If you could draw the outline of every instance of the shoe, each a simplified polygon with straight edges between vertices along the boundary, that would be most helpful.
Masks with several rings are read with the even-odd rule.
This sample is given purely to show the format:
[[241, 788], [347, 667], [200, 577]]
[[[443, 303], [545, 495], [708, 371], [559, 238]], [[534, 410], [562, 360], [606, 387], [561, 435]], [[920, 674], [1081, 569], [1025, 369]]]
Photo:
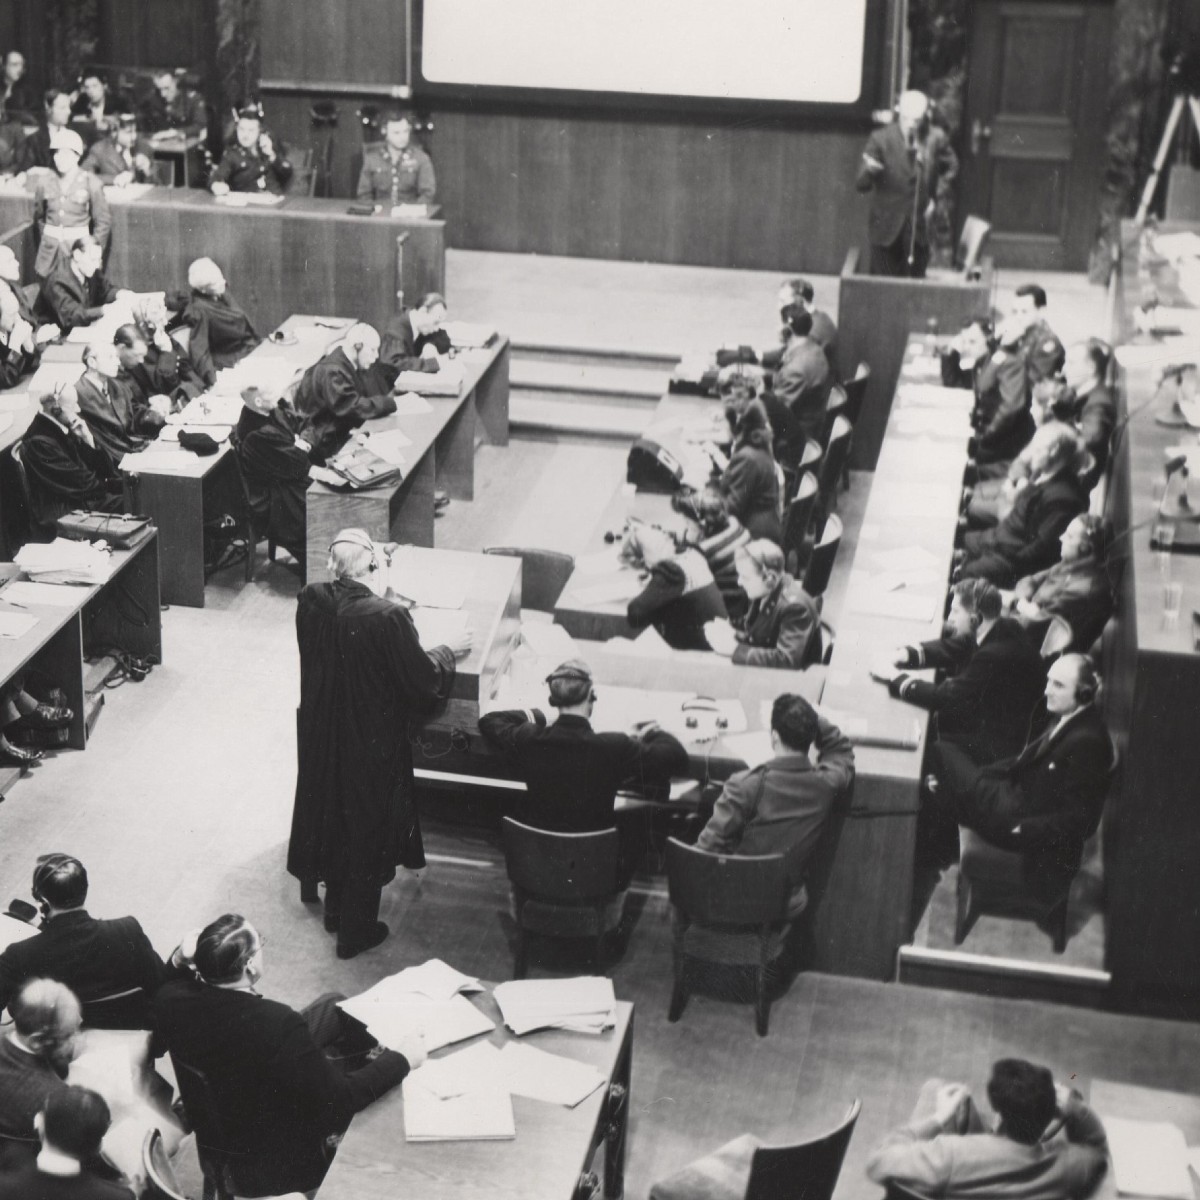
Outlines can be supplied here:
[[319, 879], [313, 878], [306, 878], [300, 880], [300, 898], [302, 903], [314, 903], [318, 902], [320, 898], [318, 890]]
[[381, 944], [388, 937], [389, 929], [385, 922], [377, 921], [364, 938], [356, 943], [344, 944], [339, 940], [336, 952], [338, 959], [350, 959]]
[[43, 751], [36, 749], [25, 749], [14, 746], [5, 739], [0, 746], [0, 766], [12, 766], [25, 768], [41, 760], [44, 756]]
[[323, 919], [324, 928], [327, 932], [334, 933], [338, 932], [340, 921], [340, 916], [325, 911]]
[[46, 704], [39, 704], [35, 710], [22, 716], [17, 723], [21, 727], [46, 730], [62, 728], [70, 724], [74, 717], [73, 711], [66, 707], [57, 707]]

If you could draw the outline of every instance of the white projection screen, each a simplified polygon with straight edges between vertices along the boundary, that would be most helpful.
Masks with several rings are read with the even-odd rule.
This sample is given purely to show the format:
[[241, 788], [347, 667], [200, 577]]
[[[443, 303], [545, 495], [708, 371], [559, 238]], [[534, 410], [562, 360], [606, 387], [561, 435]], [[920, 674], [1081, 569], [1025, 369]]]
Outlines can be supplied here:
[[424, 0], [420, 74], [432, 86], [486, 87], [727, 101], [851, 105], [861, 101], [870, 0]]

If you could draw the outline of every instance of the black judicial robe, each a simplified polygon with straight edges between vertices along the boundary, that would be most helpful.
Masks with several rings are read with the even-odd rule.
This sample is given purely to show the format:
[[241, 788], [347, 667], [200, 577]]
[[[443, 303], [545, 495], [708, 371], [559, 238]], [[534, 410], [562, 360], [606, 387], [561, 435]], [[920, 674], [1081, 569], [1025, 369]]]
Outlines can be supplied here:
[[341, 448], [354, 430], [366, 420], [396, 412], [395, 398], [385, 387], [386, 376], [377, 370], [359, 371], [340, 345], [308, 369], [301, 378], [295, 397], [295, 408], [306, 420], [313, 439], [314, 457], [322, 462]]
[[40, 411], [34, 417], [22, 441], [23, 456], [36, 521], [43, 525], [51, 524], [60, 516], [77, 508], [119, 512], [123, 507], [121, 478], [108, 455], [99, 443], [92, 448]]
[[235, 440], [255, 532], [286, 548], [299, 562], [304, 563], [306, 536], [306, 495], [310, 462], [308, 453], [295, 444], [295, 435], [301, 432], [301, 419], [278, 407], [266, 415], [244, 408], [236, 428]]
[[445, 646], [423, 650], [409, 613], [397, 603], [378, 597], [362, 582], [342, 580], [305, 586], [299, 594], [296, 620], [301, 672], [301, 691], [298, 736], [298, 776], [287, 864], [288, 872], [302, 880], [326, 879], [346, 860], [380, 887], [394, 878], [396, 864], [419, 869], [425, 861], [413, 789], [413, 763], [408, 723], [431, 713], [448, 697], [455, 670], [454, 654]]
[[210, 386], [215, 382], [217, 371], [232, 366], [254, 350], [261, 341], [248, 316], [227, 293], [218, 298], [192, 291], [183, 317], [190, 330], [189, 357], [198, 375]]

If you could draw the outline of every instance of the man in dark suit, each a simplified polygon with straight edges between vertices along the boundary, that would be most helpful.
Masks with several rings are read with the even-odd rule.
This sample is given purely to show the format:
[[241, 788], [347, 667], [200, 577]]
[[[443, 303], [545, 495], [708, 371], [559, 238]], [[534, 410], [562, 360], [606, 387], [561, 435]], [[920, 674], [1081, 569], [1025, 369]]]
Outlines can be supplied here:
[[96, 442], [118, 467], [124, 454], [144, 449], [166, 422], [164, 416], [141, 399], [140, 395], [131, 384], [120, 380], [120, 358], [115, 344], [102, 342], [89, 344], [84, 351], [85, 372], [75, 384], [81, 414], [91, 431]]
[[1107, 345], [1098, 339], [1090, 338], [1072, 345], [1066, 350], [1063, 366], [1064, 379], [1077, 397], [1074, 418], [1085, 446], [1092, 459], [1092, 464], [1084, 479], [1084, 485], [1090, 492], [1107, 468], [1112, 437], [1116, 424], [1117, 409], [1114, 390], [1106, 383], [1112, 354]]
[[306, 370], [295, 393], [295, 409], [305, 420], [314, 458], [321, 463], [341, 449], [353, 431], [366, 420], [396, 412], [395, 398], [374, 369], [379, 359], [380, 339], [376, 329], [358, 322], [347, 330], [343, 342]]
[[120, 187], [135, 183], [150, 182], [152, 169], [152, 148], [140, 138], [136, 118], [133, 114], [123, 113], [117, 117], [111, 130], [92, 144], [82, 163], [82, 168], [100, 177], [103, 183]]
[[1040, 734], [1017, 755], [980, 768], [956, 746], [940, 742], [934, 749], [935, 803], [995, 846], [1029, 855], [1046, 869], [1069, 874], [1078, 869], [1084, 843], [1100, 821], [1112, 756], [1112, 743], [1096, 702], [1100, 682], [1089, 657], [1068, 653], [1050, 667], [1045, 690], [1048, 719]]
[[687, 752], [677, 738], [655, 726], [638, 729], [633, 736], [619, 732], [596, 732], [590, 723], [597, 698], [590, 668], [582, 660], [567, 660], [547, 677], [550, 707], [558, 709], [558, 718], [551, 724], [540, 709], [494, 711], [480, 717], [478, 726], [486, 739], [511, 757], [527, 787], [525, 795], [517, 800], [512, 816], [521, 823], [556, 832], [590, 832], [613, 828], [615, 793], [624, 785], [643, 791], [663, 793], [673, 775], [687, 775]]
[[[35, 1118], [49, 1097], [66, 1089], [65, 1074], [75, 1054], [82, 1019], [80, 1004], [67, 986], [52, 980], [36, 979], [27, 981], [9, 1001], [8, 1008], [14, 1025], [0, 1041], [0, 1166], [36, 1154]], [[17, 1145], [6, 1144], [12, 1138]]]
[[77, 239], [72, 245], [69, 255], [59, 252], [41, 286], [36, 309], [40, 318], [56, 323], [64, 335], [76, 328], [89, 325], [104, 314], [105, 306], [116, 300], [120, 293], [103, 272], [101, 246], [90, 235]]
[[40, 361], [40, 349], [33, 326], [21, 318], [19, 303], [15, 293], [6, 286], [0, 284], [0, 391], [16, 387], [21, 380], [35, 371]]
[[148, 1029], [149, 998], [164, 979], [165, 966], [134, 916], [101, 921], [89, 915], [85, 908], [88, 886], [87, 872], [82, 863], [67, 854], [55, 853], [40, 858], [33, 874], [32, 893], [44, 917], [38, 934], [13, 944], [0, 954], [0, 1005], [4, 1005], [25, 980], [37, 977], [57, 980], [70, 987], [83, 1006], [102, 998], [125, 996], [121, 1005], [87, 1013], [90, 1027]]
[[411, 370], [438, 371], [437, 355], [447, 353], [450, 348], [449, 337], [442, 328], [447, 316], [447, 304], [439, 293], [427, 293], [415, 309], [406, 308], [390, 319], [383, 332], [380, 351], [380, 362], [392, 368], [397, 372]]
[[25, 1162], [14, 1170], [0, 1174], [0, 1200], [133, 1200], [134, 1193], [127, 1187], [93, 1173], [90, 1166], [100, 1155], [102, 1141], [111, 1124], [111, 1114], [107, 1103], [99, 1094], [87, 1088], [68, 1086], [49, 1096], [34, 1121], [42, 1146], [36, 1157]]
[[188, 271], [189, 295], [185, 303], [183, 318], [190, 332], [188, 351], [194, 369], [207, 386], [213, 386], [218, 371], [234, 365], [258, 346], [261, 340], [247, 315], [228, 293], [226, 280], [221, 270], [212, 259], [205, 257], [191, 262]]
[[938, 736], [956, 744], [975, 762], [988, 762], [1018, 751], [1024, 740], [1046, 676], [1038, 653], [1017, 621], [1001, 615], [1004, 601], [999, 589], [981, 579], [956, 584], [943, 638], [902, 649], [895, 655], [895, 665], [904, 668], [933, 667], [945, 673], [940, 682], [929, 682], [883, 667], [875, 676], [888, 683], [891, 694], [938, 714]]
[[[800, 695], [784, 694], [774, 700], [771, 719], [771, 740], [774, 757], [758, 767], [732, 775], [725, 784], [713, 812], [695, 844], [701, 849], [715, 853], [753, 856], [783, 852], [787, 859], [790, 890], [789, 914], [796, 917], [808, 905], [804, 881], [808, 865], [833, 806], [848, 791], [854, 776], [854, 753], [849, 739]], [[808, 756], [813, 745], [818, 749], [815, 764]]]
[[808, 313], [813, 320], [808, 337], [821, 346], [831, 366], [837, 368], [837, 325], [827, 313], [815, 307], [814, 299], [815, 293], [813, 285], [805, 278], [797, 277], [784, 282], [779, 289], [778, 298], [780, 314], [783, 325], [780, 335], [780, 345], [763, 353], [761, 360], [764, 369], [777, 368], [793, 332], [788, 322], [789, 309], [794, 306]]
[[939, 178], [953, 174], [957, 163], [944, 131], [928, 122], [929, 99], [920, 91], [906, 91], [899, 98], [896, 120], [870, 133], [856, 181], [857, 191], [872, 192], [869, 219], [869, 232], [871, 247], [870, 272], [877, 275], [923, 277], [929, 259], [928, 222], [933, 214]]
[[792, 335], [784, 348], [779, 366], [773, 377], [772, 390], [775, 396], [788, 407], [797, 427], [793, 440], [802, 451], [805, 439], [818, 437], [824, 424], [826, 408], [833, 382], [833, 374], [825, 349], [810, 336], [813, 326], [813, 315], [798, 306], [791, 306], [783, 312]]
[[[423, 1040], [418, 1033], [392, 1043], [400, 1049], [373, 1050], [373, 1039], [336, 1007], [339, 995], [325, 995], [300, 1012], [257, 992], [263, 972], [262, 941], [254, 927], [238, 914], [225, 914], [195, 936], [194, 946], [180, 947], [180, 960], [192, 973], [164, 984], [154, 996], [156, 1043], [169, 1051], [200, 1142], [229, 1161], [232, 1188], [239, 1196], [261, 1196], [317, 1189], [328, 1169], [337, 1140], [357, 1114], [401, 1082], [424, 1058]], [[208, 1104], [191, 1109], [199, 1074], [207, 1084]], [[340, 1050], [340, 1063], [325, 1055], [326, 1048]]]

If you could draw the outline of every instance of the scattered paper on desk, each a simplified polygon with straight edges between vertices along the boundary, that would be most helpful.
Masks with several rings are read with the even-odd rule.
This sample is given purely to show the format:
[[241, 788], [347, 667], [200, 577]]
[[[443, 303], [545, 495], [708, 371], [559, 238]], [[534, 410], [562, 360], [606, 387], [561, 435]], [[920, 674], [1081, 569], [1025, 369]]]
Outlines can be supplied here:
[[133, 453], [125, 453], [120, 463], [120, 471], [133, 474], [168, 474], [189, 473], [195, 466], [199, 457], [190, 452], [179, 450], [160, 450], [149, 449]]
[[309, 478], [335, 488], [343, 488], [347, 486], [346, 480], [335, 472], [325, 467], [314, 465], [309, 468]]
[[748, 767], [753, 768], [771, 760], [774, 756], [770, 733], [766, 729], [724, 736], [723, 743], [727, 751], [744, 762]]
[[414, 993], [396, 996], [388, 1000], [361, 1005], [343, 1001], [340, 1006], [366, 1025], [369, 1031], [380, 1043], [393, 1048], [402, 1046], [405, 1040], [416, 1034], [422, 1035], [427, 1050], [431, 1052], [451, 1044], [491, 1032], [496, 1025], [461, 994], [446, 1000], [436, 1000]]
[[411, 440], [399, 428], [369, 433], [365, 438], [365, 443], [370, 450], [394, 466], [404, 466], [405, 458], [401, 448], [411, 445]]
[[408, 219], [425, 218], [428, 214], [428, 208], [424, 202], [418, 203], [403, 203], [392, 206], [390, 212], [391, 218]]
[[414, 1074], [403, 1081], [405, 1137], [409, 1141], [499, 1140], [515, 1138], [515, 1127], [511, 1097], [507, 1092], [496, 1089], [470, 1092], [444, 1100], [422, 1085]]
[[423, 396], [458, 396], [464, 383], [464, 373], [460, 364], [444, 361], [437, 372], [402, 371], [398, 374], [395, 386], [405, 392], [414, 391]]
[[437, 958], [385, 977], [370, 988], [350, 999], [339, 1002], [339, 1006], [365, 1022], [372, 1006], [415, 995], [423, 996], [429, 999], [447, 1000], [462, 992], [477, 992], [483, 990], [477, 978], [463, 974]]
[[869, 578], [854, 578], [866, 573], [852, 572], [848, 593], [851, 612], [865, 615], [892, 618], [897, 620], [927, 623], [933, 620], [943, 602], [938, 596], [904, 589], [898, 590], [888, 590]]
[[489, 1041], [480, 1041], [471, 1046], [436, 1059], [430, 1058], [408, 1077], [440, 1099], [447, 1099], [473, 1091], [486, 1090], [509, 1091], [502, 1079], [501, 1051]]
[[231, 192], [215, 198], [216, 203], [229, 207], [270, 206], [282, 203], [284, 196], [266, 193]]
[[1167, 1122], [1154, 1122], [1102, 1116], [1112, 1160], [1118, 1194], [1145, 1197], [1159, 1197], [1165, 1200], [1194, 1200], [1194, 1191], [1188, 1171], [1188, 1153], [1184, 1136], [1179, 1127]]
[[111, 574], [112, 567], [109, 549], [105, 546], [57, 537], [50, 543], [28, 543], [20, 549], [14, 557], [14, 561], [31, 580], [47, 583], [74, 583], [95, 584], [105, 582]]
[[558, 1028], [598, 1034], [616, 1023], [616, 1002], [612, 982], [609, 978], [588, 976], [563, 979], [525, 980], [510, 981], [496, 986], [493, 993], [506, 1025], [518, 1036], [543, 1028]]
[[404, 416], [425, 415], [432, 412], [432, 407], [421, 395], [413, 391], [408, 391], [396, 396], [396, 415]]
[[830, 722], [839, 728], [844, 735], [852, 740], [858, 737], [865, 737], [869, 732], [869, 723], [865, 717], [821, 704], [818, 712]]
[[413, 601], [418, 607], [451, 610], [462, 609], [472, 577], [469, 569], [441, 563], [432, 568], [428, 556], [414, 553], [402, 546], [393, 555], [390, 574], [390, 580], [395, 591]]
[[34, 605], [61, 607], [73, 607], [78, 603], [80, 595], [79, 586], [67, 584], [55, 584], [22, 580], [15, 580], [7, 585], [0, 594], [0, 599], [16, 604], [29, 606]]
[[438, 646], [444, 646], [462, 636], [467, 631], [468, 623], [467, 614], [460, 610], [453, 610], [419, 607], [410, 610], [422, 647], [428, 650]]
[[511, 1094], [571, 1108], [575, 1107], [605, 1082], [605, 1077], [597, 1068], [570, 1058], [541, 1050], [531, 1045], [508, 1042], [499, 1053], [503, 1083]]
[[582, 588], [572, 590], [571, 600], [577, 606], [595, 606], [627, 602], [640, 594], [644, 585], [634, 570], [621, 570], [599, 583], [594, 583]]
[[31, 615], [0, 610], [0, 638], [17, 639], [25, 635], [38, 624], [38, 617]]

